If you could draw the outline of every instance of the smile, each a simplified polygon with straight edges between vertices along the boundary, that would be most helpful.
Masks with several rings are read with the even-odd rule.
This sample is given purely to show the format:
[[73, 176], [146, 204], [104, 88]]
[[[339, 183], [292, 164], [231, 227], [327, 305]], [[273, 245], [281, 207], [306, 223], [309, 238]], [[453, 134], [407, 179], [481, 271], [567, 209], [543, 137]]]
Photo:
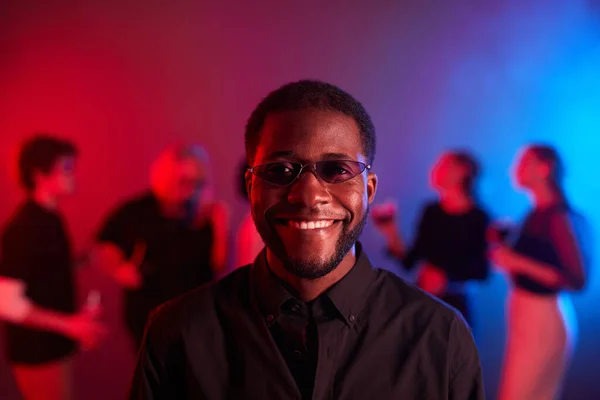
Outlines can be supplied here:
[[330, 227], [337, 221], [333, 220], [308, 220], [304, 221], [300, 220], [288, 220], [286, 224], [287, 226], [295, 229], [304, 230], [324, 229]]

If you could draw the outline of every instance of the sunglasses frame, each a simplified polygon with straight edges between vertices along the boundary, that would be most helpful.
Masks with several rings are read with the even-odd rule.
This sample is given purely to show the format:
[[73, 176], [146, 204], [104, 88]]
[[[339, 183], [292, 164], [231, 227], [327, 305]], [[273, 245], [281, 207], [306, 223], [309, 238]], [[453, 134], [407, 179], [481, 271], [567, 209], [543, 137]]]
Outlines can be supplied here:
[[[318, 179], [327, 184], [340, 184], [348, 181], [352, 179], [366, 171], [370, 171], [372, 167], [371, 164], [367, 164], [359, 161], [353, 160], [341, 159], [343, 160], [325, 160], [319, 161], [312, 163], [303, 164], [299, 162], [295, 162], [287, 161], [288, 163], [293, 164], [300, 165], [300, 169], [296, 176], [295, 176], [293, 180], [286, 184], [282, 185], [267, 180], [255, 173], [255, 168], [271, 164], [277, 164], [287, 162], [285, 161], [276, 161], [259, 164], [249, 168], [248, 169], [249, 172], [266, 182], [275, 186], [282, 187], [286, 187], [291, 185], [296, 182], [300, 178], [307, 167], [309, 167], [311, 172], [315, 175]], [[321, 177], [317, 171], [316, 167], [317, 163], [328, 162], [333, 162], [337, 161], [346, 162], [350, 162], [359, 164], [364, 167], [361, 172], [351, 177], [346, 180], [340, 182], [332, 183], [328, 182]]]

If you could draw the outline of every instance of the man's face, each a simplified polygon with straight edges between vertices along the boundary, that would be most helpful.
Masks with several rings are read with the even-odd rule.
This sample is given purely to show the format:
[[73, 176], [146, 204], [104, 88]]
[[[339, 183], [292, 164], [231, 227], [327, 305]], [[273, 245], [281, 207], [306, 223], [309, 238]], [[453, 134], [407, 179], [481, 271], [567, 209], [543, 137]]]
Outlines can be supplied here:
[[[280, 260], [288, 271], [302, 278], [315, 279], [324, 276], [333, 271], [355, 244], [366, 222], [369, 204], [373, 201], [376, 189], [377, 179], [373, 173], [364, 172], [344, 182], [333, 184], [324, 182], [309, 169], [305, 169], [300, 177], [288, 186], [275, 186], [250, 173], [246, 175], [252, 212], [256, 226], [268, 249]], [[323, 160], [342, 159], [367, 163], [360, 139], [359, 128], [352, 118], [332, 111], [301, 110], [283, 112], [270, 115], [265, 119], [253, 166], [278, 161], [286, 161], [310, 164]]]
[[204, 165], [195, 158], [190, 157], [177, 161], [174, 167], [172, 181], [173, 186], [170, 193], [173, 198], [174, 202], [179, 203], [193, 199], [205, 185], [206, 181], [206, 175]]
[[446, 190], [454, 187], [460, 184], [461, 179], [460, 168], [454, 160], [453, 156], [446, 153], [440, 157], [432, 169], [430, 178], [432, 187], [436, 190]]
[[39, 188], [51, 194], [52, 196], [61, 197], [72, 194], [75, 189], [75, 157], [71, 156], [63, 156], [58, 158], [51, 169], [48, 174], [41, 173], [37, 173], [36, 180], [36, 188]]

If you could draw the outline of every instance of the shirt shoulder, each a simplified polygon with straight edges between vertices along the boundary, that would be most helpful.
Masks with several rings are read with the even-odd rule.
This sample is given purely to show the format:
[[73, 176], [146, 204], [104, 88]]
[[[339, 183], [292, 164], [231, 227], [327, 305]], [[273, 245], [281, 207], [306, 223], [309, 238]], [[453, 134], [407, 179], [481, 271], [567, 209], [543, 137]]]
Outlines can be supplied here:
[[3, 230], [3, 240], [7, 240], [9, 241], [14, 238], [19, 238], [19, 240], [24, 237], [32, 239], [31, 235], [38, 231], [39, 231], [39, 219], [35, 209], [28, 203], [24, 203], [16, 209], [6, 224]]
[[449, 332], [455, 319], [463, 319], [460, 313], [455, 309], [440, 300], [392, 273], [386, 270], [376, 269], [376, 286], [374, 289], [378, 300], [388, 309], [388, 313], [392, 314], [396, 313], [401, 314], [403, 319], [408, 323], [412, 324], [415, 329], [434, 329], [440, 333]]
[[419, 220], [422, 228], [425, 226], [429, 226], [430, 228], [431, 221], [436, 220], [443, 217], [444, 214], [438, 201], [433, 201], [428, 202], [421, 208]]
[[2, 255], [2, 259], [0, 263], [0, 275], [19, 279], [25, 281], [29, 281], [31, 271], [41, 265], [47, 266], [47, 259], [43, 253], [43, 249], [49, 245], [49, 241], [57, 231], [48, 232], [48, 225], [45, 214], [37, 207], [32, 202], [28, 201], [19, 206], [12, 215], [3, 229], [0, 245], [0, 252]]
[[99, 240], [104, 241], [115, 241], [122, 236], [125, 226], [133, 221], [143, 220], [150, 217], [154, 200], [153, 196], [147, 192], [127, 200], [119, 204], [111, 210], [101, 226], [97, 235]]
[[187, 332], [210, 331], [216, 332], [220, 322], [220, 316], [224, 313], [228, 314], [249, 303], [249, 293], [250, 265], [238, 269], [219, 281], [204, 285], [163, 304], [151, 312], [147, 325], [149, 332], [160, 332], [160, 336], [171, 338], [185, 336]]
[[427, 214], [434, 213], [438, 212], [442, 210], [439, 201], [435, 200], [431, 200], [427, 202], [426, 202], [424, 206], [423, 207], [423, 214]]
[[[396, 343], [401, 346], [411, 342], [411, 351], [418, 353], [425, 358], [430, 359], [433, 353], [438, 364], [447, 366], [451, 379], [457, 374], [463, 366], [467, 365], [475, 371], [480, 368], [477, 351], [470, 328], [460, 312], [447, 304], [387, 271], [377, 270], [379, 275], [377, 279], [378, 284], [375, 288], [376, 298], [380, 304], [379, 308], [387, 310], [383, 313], [379, 312], [386, 324], [384, 335], [391, 335], [396, 338], [402, 335], [405, 339]], [[438, 368], [431, 365], [432, 369]]]
[[115, 214], [130, 214], [137, 213], [153, 209], [156, 203], [155, 199], [151, 193], [142, 193], [131, 198], [122, 203], [116, 207]]

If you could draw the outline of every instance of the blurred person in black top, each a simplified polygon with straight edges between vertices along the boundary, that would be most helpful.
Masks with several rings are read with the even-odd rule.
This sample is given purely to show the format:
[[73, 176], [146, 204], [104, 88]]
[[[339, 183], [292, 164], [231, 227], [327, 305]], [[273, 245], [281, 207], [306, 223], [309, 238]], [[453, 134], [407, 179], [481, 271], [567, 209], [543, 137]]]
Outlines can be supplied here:
[[375, 149], [375, 131], [370, 118], [361, 104], [347, 93], [332, 85], [314, 81], [301, 81], [283, 86], [264, 99], [250, 117], [246, 130], [246, 152], [250, 167], [246, 177], [253, 218], [266, 247], [253, 265], [240, 268], [219, 282], [195, 290], [159, 308], [150, 319], [139, 357], [130, 395], [130, 399], [366, 399], [483, 399], [481, 372], [477, 351], [467, 325], [458, 313], [390, 273], [373, 268], [364, 250], [357, 240], [367, 220], [368, 210], [376, 192], [377, 178], [371, 170]]
[[8, 357], [20, 391], [26, 399], [71, 399], [71, 359], [79, 341], [87, 348], [95, 346], [104, 329], [95, 320], [98, 310], [84, 309], [77, 314], [71, 245], [59, 207], [62, 199], [74, 191], [75, 180], [74, 175], [76, 149], [72, 143], [46, 135], [38, 135], [24, 143], [19, 156], [19, 170], [21, 183], [27, 192], [27, 198], [18, 208], [4, 229], [1, 246], [0, 287], [0, 315], [9, 322], [6, 335]]
[[486, 232], [489, 224], [489, 216], [477, 203], [474, 193], [479, 167], [473, 156], [465, 152], [445, 152], [432, 169], [431, 178], [432, 187], [439, 193], [439, 200], [426, 205], [420, 219], [415, 239], [411, 247], [406, 247], [397, 227], [395, 208], [390, 204], [374, 207], [372, 216], [377, 228], [385, 235], [389, 254], [402, 263], [405, 268], [410, 269], [421, 263], [417, 284], [424, 290], [438, 297], [461, 312], [469, 323], [473, 323], [465, 284], [470, 280], [486, 280], [489, 270], [487, 256]]
[[119, 206], [103, 224], [98, 235], [99, 245], [96, 252], [99, 265], [125, 289], [124, 313], [126, 325], [133, 339], [136, 352], [141, 342], [148, 312], [162, 303], [210, 281], [223, 271], [227, 256], [227, 213], [224, 205], [211, 199], [210, 173], [208, 156], [201, 146], [190, 145], [172, 147], [165, 150], [152, 165], [150, 176], [151, 189]]
[[508, 300], [508, 338], [498, 400], [554, 399], [559, 397], [566, 370], [576, 343], [577, 329], [574, 308], [567, 292], [582, 290], [585, 286], [587, 260], [584, 243], [590, 233], [584, 218], [570, 206], [562, 187], [563, 164], [555, 148], [545, 145], [531, 145], [521, 151], [517, 159], [515, 170], [516, 184], [531, 194], [534, 207], [526, 217], [514, 244], [509, 243], [504, 239], [500, 227], [493, 225], [488, 236], [491, 242], [490, 258], [495, 265], [509, 277], [512, 284]]

